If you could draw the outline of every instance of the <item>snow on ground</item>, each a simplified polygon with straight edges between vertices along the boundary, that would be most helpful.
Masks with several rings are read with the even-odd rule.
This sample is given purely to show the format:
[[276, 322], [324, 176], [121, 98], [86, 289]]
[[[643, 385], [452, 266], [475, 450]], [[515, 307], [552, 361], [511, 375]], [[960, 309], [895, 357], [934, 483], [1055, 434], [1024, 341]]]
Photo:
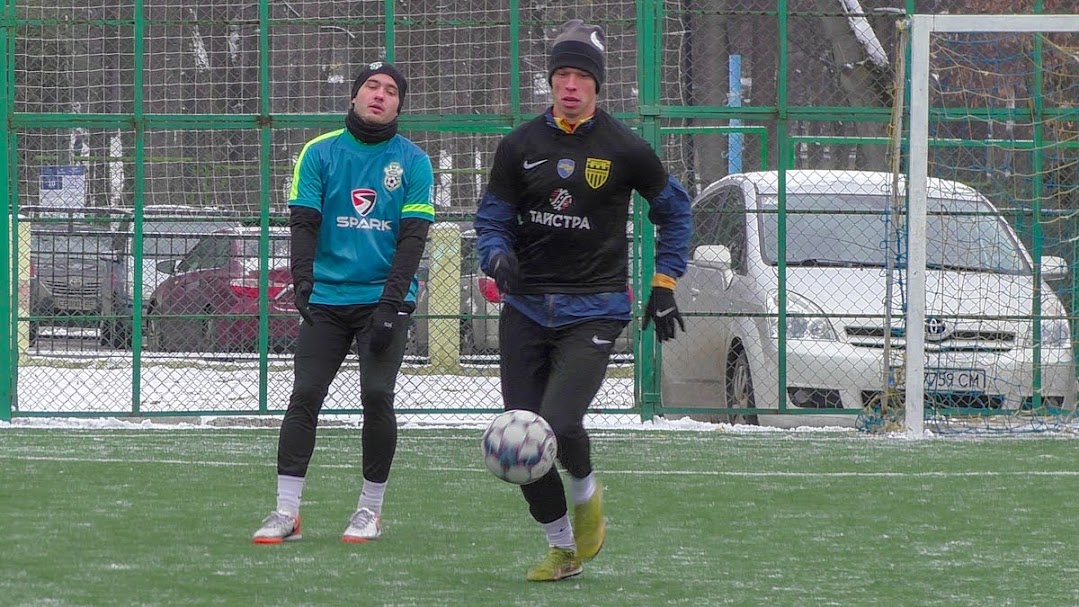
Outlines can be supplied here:
[[[18, 396], [15, 417], [10, 423], [0, 422], [0, 428], [139, 429], [277, 428], [282, 415], [258, 413], [259, 369], [256, 360], [221, 363], [186, 360], [149, 362], [141, 368], [139, 412], [152, 417], [132, 416], [133, 371], [129, 359], [105, 358], [68, 367], [41, 359], [18, 368]], [[395, 403], [401, 428], [483, 428], [502, 408], [498, 376], [491, 370], [474, 369], [475, 375], [423, 375], [407, 369], [399, 377]], [[587, 425], [592, 429], [619, 429], [676, 431], [775, 432], [770, 428], [706, 423], [685, 418], [670, 420], [659, 418], [644, 423], [633, 409], [633, 378], [607, 378], [592, 406], [605, 412], [587, 416]], [[361, 425], [362, 416], [333, 411], [359, 409], [359, 373], [347, 363], [331, 386], [319, 425], [353, 427]], [[293, 381], [291, 364], [272, 364], [266, 374], [265, 387], [270, 410], [284, 410]], [[820, 432], [850, 432], [849, 428], [834, 427], [793, 430]], [[441, 409], [483, 411], [465, 414], [455, 411], [437, 412]], [[223, 412], [219, 415], [199, 415], [190, 412]]]
[[[0, 422], [0, 428], [143, 429], [277, 428], [282, 415], [259, 412], [260, 374], [257, 360], [156, 359], [144, 361], [139, 377], [140, 397], [136, 416], [132, 404], [133, 370], [130, 359], [98, 354], [78, 358], [36, 357], [18, 368], [17, 387], [18, 395], [13, 422]], [[398, 379], [396, 405], [401, 428], [483, 428], [502, 408], [497, 369], [480, 365], [464, 370], [468, 375], [425, 375], [423, 367], [407, 365]], [[748, 433], [832, 433], [855, 434], [847, 419], [814, 423], [815, 427], [779, 428], [707, 423], [686, 418], [643, 421], [634, 409], [634, 385], [631, 377], [608, 377], [591, 406], [604, 414], [590, 413], [585, 421], [590, 429], [612, 429]], [[992, 428], [927, 420], [926, 436], [1052, 434], [1079, 435], [1079, 419], [1003, 418], [1006, 427]], [[319, 425], [357, 427], [363, 422], [360, 415], [335, 412], [359, 410], [360, 377], [354, 363], [347, 362], [329, 390]], [[264, 376], [268, 409], [281, 412], [286, 408], [293, 378], [290, 359], [274, 359]], [[770, 426], [773, 419], [761, 419]]]
[[[276, 428], [280, 420], [280, 415], [270, 416], [194, 416], [173, 418], [133, 419], [111, 417], [95, 418], [56, 417], [15, 418], [10, 422], [0, 422], [0, 431], [7, 429], [177, 430], [240, 429]], [[701, 432], [723, 432], [749, 434], [778, 433], [831, 433], [854, 434], [850, 427], [800, 427], [792, 429], [709, 423], [686, 419], [668, 420], [661, 418], [646, 422], [633, 415], [593, 415], [588, 418], [586, 424], [590, 430], [680, 431]], [[496, 413], [492, 413], [451, 421], [404, 421], [399, 426], [404, 429], [478, 429], [484, 427]], [[323, 416], [320, 428], [337, 426], [358, 427], [361, 423], [360, 417], [351, 415]]]

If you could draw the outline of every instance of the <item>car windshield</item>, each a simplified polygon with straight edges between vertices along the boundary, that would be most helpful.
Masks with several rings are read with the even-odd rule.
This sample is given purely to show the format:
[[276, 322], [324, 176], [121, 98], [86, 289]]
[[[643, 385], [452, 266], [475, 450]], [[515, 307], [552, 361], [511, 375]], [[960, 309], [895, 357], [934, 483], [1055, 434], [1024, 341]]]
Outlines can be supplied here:
[[[269, 240], [269, 256], [270, 260], [289, 259], [290, 251], [290, 240], [286, 237], [277, 237], [271, 236]], [[260, 240], [259, 236], [243, 236], [240, 241], [241, 245], [240, 255], [246, 258], [253, 258], [257, 259], [259, 256], [259, 246]]]
[[142, 241], [144, 256], [148, 258], [173, 259], [183, 257], [198, 241], [199, 237], [195, 235], [161, 234], [147, 234]]
[[40, 232], [32, 232], [31, 239], [31, 252], [37, 255], [94, 256], [110, 255], [114, 253], [114, 244], [113, 235], [108, 232], [80, 234]]
[[[793, 266], [886, 267], [887, 236], [894, 232], [896, 216], [888, 212], [891, 197], [880, 195], [839, 194], [788, 194], [786, 224], [787, 264]], [[930, 199], [928, 203], [927, 234], [927, 268], [1014, 274], [1029, 273], [1031, 269], [1003, 218], [984, 202], [972, 200]], [[778, 197], [766, 196], [761, 198], [760, 230], [762, 256], [767, 264], [778, 265]]]
[[229, 227], [229, 223], [215, 222], [184, 222], [146, 221], [143, 225], [143, 253], [145, 257], [159, 259], [173, 259], [180, 258], [187, 254], [202, 237], [222, 228]]

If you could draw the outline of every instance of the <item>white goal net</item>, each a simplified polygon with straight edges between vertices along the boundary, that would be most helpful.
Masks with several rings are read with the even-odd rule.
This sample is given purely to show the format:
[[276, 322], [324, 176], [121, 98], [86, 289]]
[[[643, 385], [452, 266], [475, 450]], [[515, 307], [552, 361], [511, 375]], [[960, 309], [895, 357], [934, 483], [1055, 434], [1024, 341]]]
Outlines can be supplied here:
[[893, 331], [902, 353], [896, 385], [903, 393], [907, 433], [1014, 432], [1073, 429], [1076, 395], [1074, 329], [1077, 305], [1074, 278], [1079, 222], [1079, 15], [916, 15], [911, 18], [909, 129], [907, 158], [906, 271], [899, 289], [905, 312]]

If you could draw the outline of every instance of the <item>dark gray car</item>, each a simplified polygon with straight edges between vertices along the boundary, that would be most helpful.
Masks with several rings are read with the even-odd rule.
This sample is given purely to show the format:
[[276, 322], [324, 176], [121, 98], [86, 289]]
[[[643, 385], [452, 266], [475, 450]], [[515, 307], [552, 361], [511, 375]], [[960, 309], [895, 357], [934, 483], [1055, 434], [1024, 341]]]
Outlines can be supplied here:
[[31, 207], [21, 209], [31, 226], [30, 259], [34, 271], [30, 291], [30, 314], [37, 318], [29, 323], [31, 336], [36, 337], [39, 325], [78, 326], [94, 327], [98, 325], [106, 295], [115, 285], [122, 269], [121, 242], [116, 239], [113, 227], [125, 218], [125, 213], [109, 209], [87, 209], [71, 210]]
[[[133, 209], [58, 209], [42, 207], [25, 207], [21, 209], [31, 226], [31, 247], [30, 258], [33, 269], [30, 297], [31, 315], [38, 318], [30, 322], [31, 341], [35, 339], [40, 325], [97, 328], [101, 345], [122, 348], [130, 347], [132, 334], [133, 298], [136, 283], [141, 282], [144, 305], [165, 276], [155, 269], [159, 260], [181, 258], [204, 235], [215, 230], [240, 225], [233, 213], [223, 209], [168, 205], [148, 205], [143, 208], [143, 236], [137, 243], [133, 240], [134, 213]], [[138, 247], [144, 256], [142, 276], [135, 277], [134, 253]]]

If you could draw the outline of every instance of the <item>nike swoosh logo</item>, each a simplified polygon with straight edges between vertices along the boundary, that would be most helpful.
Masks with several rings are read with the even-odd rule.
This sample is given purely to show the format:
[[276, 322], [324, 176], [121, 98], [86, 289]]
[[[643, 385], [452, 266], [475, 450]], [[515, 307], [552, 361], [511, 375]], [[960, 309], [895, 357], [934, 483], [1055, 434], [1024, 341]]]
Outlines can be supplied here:
[[675, 311], [677, 308], [672, 306], [672, 307], [656, 312], [656, 316], [661, 318], [666, 316]]
[[602, 339], [595, 335], [592, 338], [592, 343], [599, 345], [605, 345], [613, 343], [611, 340]]
[[542, 159], [534, 162], [524, 161], [523, 166], [524, 170], [529, 170], [545, 163], [550, 159]]

